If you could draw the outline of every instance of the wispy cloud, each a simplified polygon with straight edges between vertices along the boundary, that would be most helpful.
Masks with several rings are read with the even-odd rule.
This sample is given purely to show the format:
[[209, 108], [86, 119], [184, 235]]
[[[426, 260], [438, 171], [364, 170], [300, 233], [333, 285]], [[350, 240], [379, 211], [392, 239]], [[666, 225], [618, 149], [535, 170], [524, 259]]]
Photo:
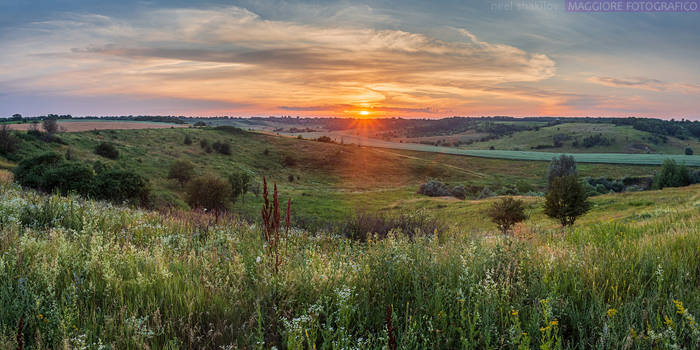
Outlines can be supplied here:
[[691, 94], [696, 94], [700, 93], [700, 85], [685, 83], [669, 83], [661, 80], [642, 77], [626, 78], [618, 78], [608, 77], [594, 76], [588, 79], [591, 82], [612, 87], [640, 89], [659, 92], [664, 91], [673, 91]]

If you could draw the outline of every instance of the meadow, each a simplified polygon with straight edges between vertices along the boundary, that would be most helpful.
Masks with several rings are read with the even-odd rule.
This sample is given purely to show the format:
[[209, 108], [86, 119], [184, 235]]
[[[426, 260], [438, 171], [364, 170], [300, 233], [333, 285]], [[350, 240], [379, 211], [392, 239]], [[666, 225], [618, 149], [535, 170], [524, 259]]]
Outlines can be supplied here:
[[163, 213], [126, 208], [74, 197], [46, 196], [5, 183], [0, 188], [0, 321], [1, 349], [17, 349], [19, 339], [26, 348], [84, 348], [88, 349], [197, 348], [241, 349], [264, 348], [430, 348], [434, 349], [575, 348], [697, 348], [700, 344], [700, 331], [694, 317], [700, 309], [700, 243], [700, 186], [594, 197], [594, 209], [572, 228], [562, 230], [542, 217], [539, 197], [526, 198], [531, 219], [518, 226], [513, 236], [499, 235], [478, 212], [462, 212], [463, 222], [431, 235], [396, 231], [361, 243], [331, 232], [309, 232], [293, 227], [280, 240], [281, 263], [276, 273], [259, 225], [232, 216], [219, 217], [182, 211]]

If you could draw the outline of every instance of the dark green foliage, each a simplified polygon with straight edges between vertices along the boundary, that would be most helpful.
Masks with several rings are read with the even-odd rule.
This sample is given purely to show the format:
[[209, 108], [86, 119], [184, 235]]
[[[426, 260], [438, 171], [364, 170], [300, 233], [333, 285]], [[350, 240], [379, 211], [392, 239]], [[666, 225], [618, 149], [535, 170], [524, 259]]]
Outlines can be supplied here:
[[590, 148], [596, 146], [608, 146], [614, 143], [614, 139], [606, 137], [601, 134], [595, 134], [597, 135], [593, 135], [583, 138], [582, 145], [586, 148]]
[[688, 167], [683, 164], [678, 164], [672, 159], [665, 160], [661, 170], [656, 176], [654, 183], [654, 188], [661, 189], [665, 187], [679, 187], [686, 186], [691, 184], [691, 175]]
[[588, 200], [588, 194], [585, 188], [577, 179], [575, 175], [568, 175], [554, 178], [545, 199], [545, 214], [550, 217], [557, 220], [564, 226], [569, 226], [573, 225], [577, 218], [590, 210], [591, 204]]
[[315, 140], [319, 142], [330, 143], [334, 143], [334, 142], [330, 137], [326, 136], [322, 136], [318, 138]]
[[685, 155], [693, 155], [694, 153], [692, 148], [691, 147], [687, 147], [685, 150]]
[[224, 155], [230, 155], [231, 153], [231, 148], [229, 143], [223, 142], [215, 142], [212, 146], [213, 149], [217, 152]]
[[8, 155], [16, 152], [19, 146], [20, 140], [15, 136], [13, 134], [8, 125], [4, 124], [0, 127], [0, 154], [4, 155]]
[[95, 178], [93, 189], [93, 194], [95, 198], [112, 201], [118, 203], [125, 203], [147, 205], [149, 201], [150, 190], [146, 179], [135, 173], [124, 170], [108, 170], [98, 174]]
[[244, 130], [236, 127], [223, 125], [225, 126], [219, 126], [215, 128], [217, 130], [236, 135], [244, 135], [248, 133]]
[[420, 211], [415, 213], [403, 213], [393, 216], [377, 213], [358, 213], [342, 222], [335, 230], [348, 238], [361, 241], [365, 241], [374, 234], [378, 238], [384, 238], [392, 231], [405, 235], [409, 237], [439, 234], [447, 231], [447, 224], [434, 217], [429, 216], [424, 212]]
[[23, 186], [46, 191], [53, 190], [50, 188], [45, 187], [45, 173], [51, 168], [62, 165], [65, 161], [61, 155], [57, 153], [51, 152], [21, 161], [14, 170], [15, 181]]
[[102, 142], [96, 147], [95, 152], [96, 154], [109, 159], [117, 159], [119, 155], [118, 151], [114, 145], [106, 142]]
[[203, 149], [207, 148], [208, 146], [209, 148], [209, 141], [207, 139], [203, 139], [201, 140], [200, 141], [200, 147]]
[[92, 168], [87, 164], [75, 162], [64, 162], [57, 166], [48, 168], [44, 174], [44, 180], [42, 186], [46, 191], [59, 191], [61, 194], [76, 193], [86, 196], [91, 195], [94, 182], [94, 173]]
[[423, 184], [419, 187], [418, 194], [426, 195], [431, 197], [450, 196], [451, 193], [448, 187], [443, 183], [437, 180], [431, 179], [427, 183]]
[[207, 125], [205, 122], [199, 121], [193, 124], [195, 125], [193, 126], [198, 127], [203, 127]]
[[56, 119], [44, 119], [42, 122], [42, 127], [46, 133], [50, 134], [51, 135], [57, 133], [59, 129], [58, 126]]
[[464, 186], [460, 185], [456, 185], [458, 186], [453, 187], [451, 191], [451, 193], [454, 197], [462, 200], [466, 199], [467, 195], [468, 195], [467, 190]]
[[194, 166], [192, 163], [185, 161], [177, 161], [172, 164], [168, 174], [168, 178], [177, 180], [182, 187], [195, 175], [194, 170]]
[[226, 210], [226, 206], [231, 197], [231, 185], [224, 180], [212, 175], [207, 175], [193, 179], [189, 182], [186, 188], [186, 195], [188, 204], [193, 208], [201, 209], [205, 209], [213, 211], [221, 211]]
[[548, 186], [550, 186], [555, 178], [560, 177], [572, 175], [575, 176], [577, 175], [576, 164], [575, 160], [573, 156], [562, 155], [558, 158], [554, 157], [550, 163], [547, 175], [548, 182]]
[[238, 198], [244, 198], [245, 193], [247, 192], [251, 185], [252, 177], [249, 173], [242, 172], [240, 173], [235, 173], [230, 175], [228, 180], [231, 186], [231, 196], [234, 203]]
[[192, 144], [192, 140], [189, 135], [186, 135], [184, 139], [184, 144], [186, 145], [190, 145]]
[[503, 234], [506, 234], [514, 225], [527, 219], [528, 217], [525, 213], [524, 201], [510, 197], [506, 197], [495, 202], [488, 208], [487, 215]]

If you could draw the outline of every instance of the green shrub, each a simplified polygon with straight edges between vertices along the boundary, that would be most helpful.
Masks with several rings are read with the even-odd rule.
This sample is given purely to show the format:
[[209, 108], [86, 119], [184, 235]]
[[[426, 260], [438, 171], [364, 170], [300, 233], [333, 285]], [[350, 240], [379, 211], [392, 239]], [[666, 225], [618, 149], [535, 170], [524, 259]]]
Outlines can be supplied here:
[[212, 175], [207, 175], [193, 179], [189, 182], [186, 188], [186, 195], [188, 204], [193, 208], [201, 209], [205, 209], [213, 211], [223, 211], [227, 209], [227, 204], [231, 197], [231, 185], [224, 180]]
[[45, 191], [49, 191], [52, 189], [45, 187], [45, 173], [51, 168], [62, 165], [65, 161], [63, 157], [57, 153], [51, 152], [21, 161], [14, 170], [14, 177], [16, 182], [23, 186]]
[[0, 127], [0, 154], [5, 155], [5, 156], [16, 152], [19, 147], [20, 140], [14, 136], [11, 130], [8, 125], [4, 124]]
[[88, 165], [84, 163], [74, 162], [66, 162], [59, 165], [47, 169], [44, 174], [43, 186], [46, 191], [57, 191], [64, 195], [72, 192], [87, 196], [91, 194], [95, 176], [92, 168]]
[[117, 159], [119, 155], [119, 153], [115, 146], [113, 144], [105, 142], [101, 142], [95, 149], [96, 154], [109, 159]]
[[215, 142], [212, 146], [213, 149], [217, 152], [224, 155], [230, 155], [231, 153], [231, 149], [230, 144], [223, 142]]
[[590, 210], [591, 204], [588, 200], [588, 194], [583, 186], [574, 175], [555, 177], [545, 198], [545, 214], [550, 217], [559, 221], [564, 226], [570, 226], [574, 224], [577, 218]]
[[685, 147], [685, 154], [688, 155], [693, 155], [694, 153], [692, 148], [691, 147], [687, 147], [686, 149]]
[[231, 174], [228, 179], [231, 186], [231, 196], [234, 203], [238, 198], [244, 198], [245, 193], [247, 192], [251, 185], [252, 177], [249, 173], [243, 172]]
[[192, 144], [192, 140], [189, 135], [186, 135], [184, 139], [184, 144], [186, 145], [190, 145]]
[[661, 189], [667, 187], [679, 187], [691, 185], [691, 175], [688, 167], [682, 164], [677, 164], [673, 159], [666, 159], [664, 162], [660, 171], [656, 176], [654, 182], [654, 188]]
[[514, 199], [511, 197], [506, 197], [494, 202], [488, 209], [486, 214], [502, 233], [506, 234], [514, 225], [527, 219], [528, 217], [525, 213], [524, 203], [522, 200]]
[[112, 201], [118, 203], [125, 203], [145, 205], [149, 204], [150, 187], [147, 180], [138, 174], [124, 170], [107, 170], [96, 175], [93, 187], [93, 194], [95, 198]]
[[171, 166], [168, 174], [168, 178], [177, 180], [181, 186], [185, 186], [184, 185], [195, 176], [194, 169], [194, 165], [187, 161], [175, 161]]

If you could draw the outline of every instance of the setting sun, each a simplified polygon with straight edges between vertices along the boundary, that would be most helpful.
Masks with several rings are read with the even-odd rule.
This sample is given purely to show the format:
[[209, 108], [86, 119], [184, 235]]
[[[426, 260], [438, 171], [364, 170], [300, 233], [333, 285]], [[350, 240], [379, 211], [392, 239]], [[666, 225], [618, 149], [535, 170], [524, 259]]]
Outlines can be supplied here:
[[360, 115], [365, 116], [369, 115], [370, 113], [369, 111], [363, 110], [359, 112]]

